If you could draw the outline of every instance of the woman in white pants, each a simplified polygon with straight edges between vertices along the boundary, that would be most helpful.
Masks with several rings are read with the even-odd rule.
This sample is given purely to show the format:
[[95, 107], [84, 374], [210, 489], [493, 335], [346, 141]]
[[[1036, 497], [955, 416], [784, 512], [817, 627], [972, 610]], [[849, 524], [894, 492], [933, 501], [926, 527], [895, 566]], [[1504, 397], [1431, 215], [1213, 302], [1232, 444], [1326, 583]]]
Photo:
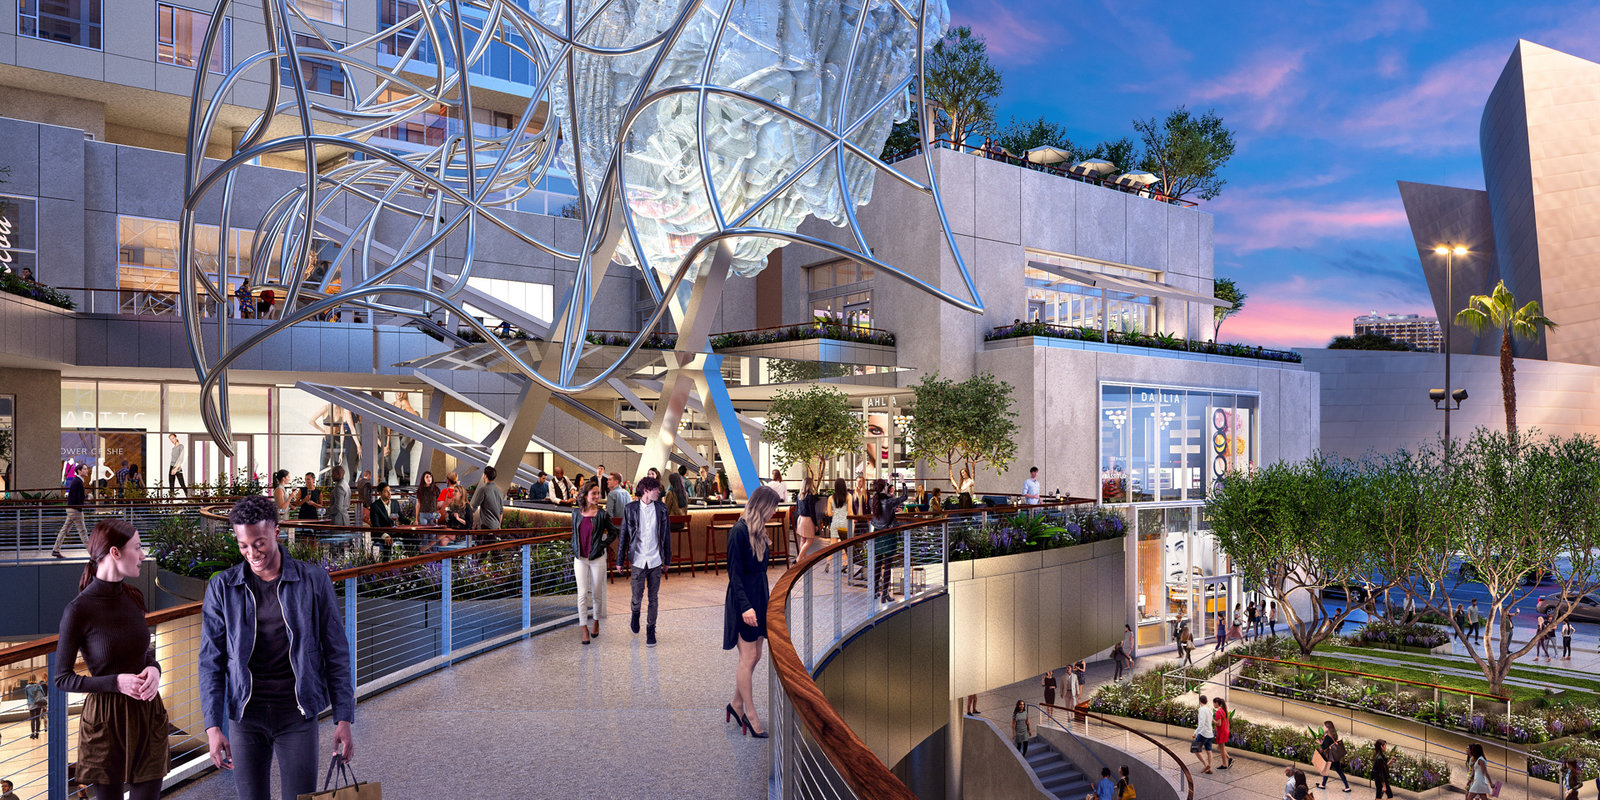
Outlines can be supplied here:
[[586, 645], [599, 634], [598, 619], [605, 616], [605, 575], [608, 547], [618, 536], [602, 504], [602, 492], [597, 483], [590, 481], [582, 490], [579, 503], [572, 515], [572, 544], [577, 590], [578, 618], [582, 635], [582, 644]]

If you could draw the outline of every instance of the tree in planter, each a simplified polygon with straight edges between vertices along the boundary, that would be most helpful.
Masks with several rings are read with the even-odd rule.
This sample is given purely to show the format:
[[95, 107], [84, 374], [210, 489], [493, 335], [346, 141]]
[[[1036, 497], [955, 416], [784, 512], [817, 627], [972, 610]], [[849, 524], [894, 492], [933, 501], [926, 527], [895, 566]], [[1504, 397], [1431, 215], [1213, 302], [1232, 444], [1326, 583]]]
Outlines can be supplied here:
[[[1588, 436], [1541, 438], [1518, 442], [1501, 433], [1479, 428], [1465, 443], [1454, 446], [1443, 502], [1446, 535], [1433, 542], [1433, 550], [1413, 567], [1421, 577], [1409, 587], [1414, 598], [1422, 594], [1424, 582], [1433, 590], [1421, 607], [1441, 613], [1466, 642], [1468, 653], [1483, 672], [1492, 693], [1503, 694], [1505, 678], [1515, 662], [1536, 647], [1536, 635], [1517, 646], [1509, 616], [1518, 604], [1533, 595], [1574, 596], [1600, 590], [1600, 444]], [[1469, 640], [1454, 618], [1457, 607], [1440, 588], [1460, 586], [1470, 580], [1482, 584], [1488, 595], [1488, 608], [1481, 609], [1484, 631]], [[1558, 626], [1570, 616], [1571, 607], [1557, 608], [1551, 624]], [[1528, 575], [1555, 581], [1555, 589], [1527, 579]], [[1566, 563], [1557, 570], [1558, 558]]]
[[914, 408], [906, 425], [910, 457], [946, 465], [951, 484], [957, 484], [957, 464], [963, 467], [972, 476], [977, 463], [985, 462], [998, 472], [1007, 469], [1015, 456], [1018, 427], [1012, 399], [1013, 386], [987, 373], [981, 373], [959, 383], [942, 379], [936, 371], [912, 387], [915, 394]]
[[[983, 38], [974, 34], [969, 26], [960, 26], [950, 30], [936, 43], [925, 59], [924, 72], [924, 92], [930, 104], [943, 113], [949, 138], [958, 149], [962, 149], [970, 136], [992, 129], [994, 120], [994, 100], [1000, 96], [1002, 89], [1001, 73], [989, 60]], [[936, 117], [929, 121], [941, 121]]]
[[[1319, 600], [1323, 586], [1363, 584], [1375, 592], [1388, 589], [1371, 545], [1390, 520], [1373, 507], [1381, 502], [1368, 493], [1364, 469], [1350, 462], [1318, 456], [1299, 463], [1278, 463], [1253, 472], [1239, 472], [1229, 475], [1207, 501], [1207, 511], [1216, 540], [1247, 584], [1263, 587], [1287, 618], [1289, 633], [1305, 656], [1336, 632], [1339, 625], [1358, 608], [1347, 603], [1340, 612], [1329, 614]], [[1293, 601], [1309, 596], [1309, 614], [1302, 614]]]
[[832, 387], [815, 385], [800, 391], [779, 391], [769, 405], [762, 435], [774, 450], [774, 458], [780, 469], [786, 469], [796, 463], [802, 463], [807, 477], [820, 480], [828, 460], [854, 451], [860, 447], [861, 433], [859, 420], [854, 416], [849, 398], [842, 392]]
[[1226, 182], [1218, 173], [1234, 153], [1235, 145], [1232, 131], [1223, 125], [1221, 117], [1211, 110], [1197, 116], [1181, 105], [1164, 118], [1134, 119], [1133, 124], [1144, 145], [1142, 168], [1159, 176], [1163, 193], [1175, 200], [1196, 192], [1201, 200], [1211, 200], [1217, 196]]
[[1214, 306], [1214, 331], [1213, 342], [1220, 338], [1220, 326], [1229, 318], [1241, 312], [1249, 295], [1240, 289], [1231, 278], [1214, 278], [1214, 298], [1231, 304], [1229, 306]]

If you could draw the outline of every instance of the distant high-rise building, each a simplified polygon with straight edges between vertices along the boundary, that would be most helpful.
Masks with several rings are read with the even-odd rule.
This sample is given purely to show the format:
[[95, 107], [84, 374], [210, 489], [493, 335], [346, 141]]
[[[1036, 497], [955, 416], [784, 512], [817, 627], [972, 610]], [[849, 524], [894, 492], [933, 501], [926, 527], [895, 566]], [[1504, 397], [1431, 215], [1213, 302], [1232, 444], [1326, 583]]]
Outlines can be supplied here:
[[1421, 351], [1437, 352], [1441, 349], [1442, 334], [1438, 319], [1434, 317], [1425, 317], [1415, 314], [1381, 314], [1374, 313], [1354, 318], [1354, 334], [1375, 333], [1411, 344]]

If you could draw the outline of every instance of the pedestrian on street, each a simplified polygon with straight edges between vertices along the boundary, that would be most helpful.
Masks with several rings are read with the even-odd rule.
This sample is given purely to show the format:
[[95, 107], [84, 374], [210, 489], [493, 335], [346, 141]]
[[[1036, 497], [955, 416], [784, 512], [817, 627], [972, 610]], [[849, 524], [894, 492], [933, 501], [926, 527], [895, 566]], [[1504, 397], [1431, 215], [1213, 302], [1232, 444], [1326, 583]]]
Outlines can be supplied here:
[[1476, 639], [1480, 630], [1481, 620], [1477, 605], [1477, 600], [1473, 599], [1467, 610], [1468, 636]]
[[1131, 665], [1131, 661], [1123, 647], [1123, 643], [1119, 642], [1114, 645], [1112, 656], [1115, 671], [1114, 680], [1119, 681], [1122, 679], [1124, 671]]
[[1376, 800], [1384, 797], [1386, 791], [1388, 799], [1394, 797], [1393, 791], [1390, 785], [1390, 757], [1385, 740], [1380, 739], [1375, 742], [1370, 776], [1374, 786]]
[[1275, 600], [1269, 602], [1268, 615], [1269, 635], [1276, 637], [1276, 626], [1277, 618]]
[[1212, 774], [1212, 758], [1211, 754], [1215, 733], [1215, 723], [1214, 710], [1210, 707], [1208, 697], [1202, 694], [1199, 698], [1199, 704], [1193, 744], [1191, 748], [1197, 755], [1199, 765], [1203, 767], [1202, 774]]
[[1562, 656], [1563, 660], [1571, 660], [1572, 641], [1575, 630], [1569, 619], [1563, 622], [1561, 627], [1562, 645]]

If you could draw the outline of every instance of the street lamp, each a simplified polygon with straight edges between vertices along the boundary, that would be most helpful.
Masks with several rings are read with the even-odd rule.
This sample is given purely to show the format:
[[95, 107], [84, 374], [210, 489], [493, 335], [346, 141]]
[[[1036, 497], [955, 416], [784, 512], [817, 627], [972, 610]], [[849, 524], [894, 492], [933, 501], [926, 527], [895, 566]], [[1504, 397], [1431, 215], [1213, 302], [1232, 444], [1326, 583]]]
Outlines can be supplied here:
[[[1445, 319], [1440, 320], [1443, 330], [1444, 368], [1445, 390], [1430, 390], [1430, 398], [1434, 400], [1436, 408], [1444, 411], [1445, 415], [1444, 425], [1445, 461], [1449, 463], [1451, 446], [1450, 413], [1453, 409], [1451, 403], [1446, 400], [1445, 395], [1452, 392], [1451, 385], [1451, 331], [1453, 327], [1453, 256], [1458, 255], [1466, 256], [1469, 252], [1465, 246], [1441, 244], [1434, 249], [1434, 253], [1446, 256], [1446, 312]], [[1456, 390], [1451, 396], [1454, 401], [1454, 409], [1459, 409], [1460, 402], [1466, 398], [1466, 390]]]

